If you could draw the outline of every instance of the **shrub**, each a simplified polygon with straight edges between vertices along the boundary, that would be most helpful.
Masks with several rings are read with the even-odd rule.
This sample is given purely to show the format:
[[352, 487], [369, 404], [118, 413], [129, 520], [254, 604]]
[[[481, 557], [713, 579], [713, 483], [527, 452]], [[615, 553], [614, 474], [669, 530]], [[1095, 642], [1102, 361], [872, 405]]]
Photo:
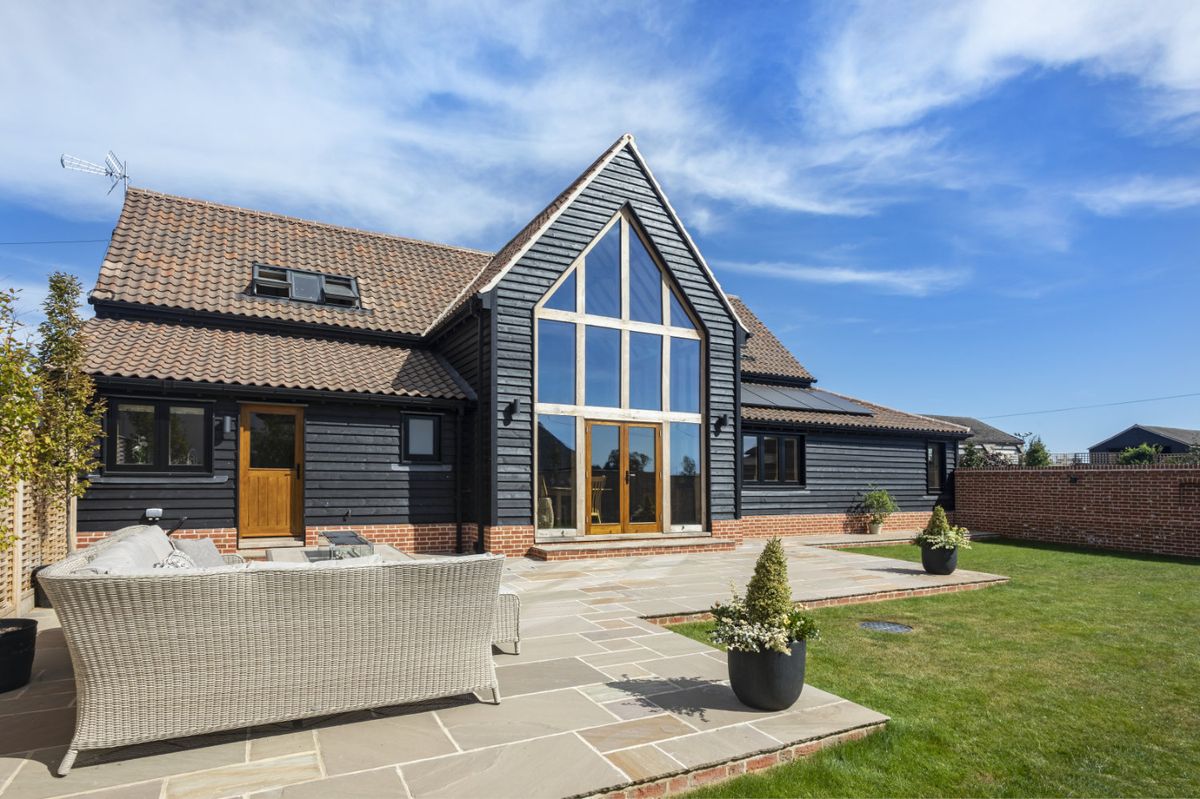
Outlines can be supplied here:
[[915, 539], [916, 545], [927, 545], [934, 549], [971, 549], [970, 544], [967, 536], [969, 532], [966, 528], [950, 525], [943, 508], [939, 505], [934, 507], [930, 520], [924, 529]]
[[1157, 445], [1151, 445], [1143, 442], [1136, 447], [1129, 447], [1121, 451], [1116, 458], [1119, 465], [1128, 465], [1151, 464], [1157, 460], [1157, 456], [1162, 452], [1162, 448]]
[[880, 524], [884, 522], [888, 516], [897, 511], [898, 507], [888, 492], [884, 489], [874, 488], [866, 493], [861, 503], [862, 508], [870, 517], [872, 523]]
[[1038, 436], [1033, 436], [1029, 442], [1026, 450], [1022, 458], [1022, 465], [1030, 467], [1043, 467], [1051, 465], [1051, 459], [1048, 451], [1045, 445]]
[[957, 467], [964, 468], [984, 468], [1009, 465], [1011, 463], [998, 453], [991, 452], [984, 448], [968, 441], [965, 445], [957, 463]]
[[[33, 371], [34, 360], [32, 351], [21, 333], [21, 323], [17, 320], [15, 307], [17, 291], [3, 289], [0, 293], [0, 509], [11, 503], [19, 481], [30, 479], [34, 473], [34, 437], [32, 432], [38, 422], [38, 404], [37, 381]], [[0, 552], [7, 550], [18, 538], [0, 515]]]
[[789, 654], [792, 642], [818, 638], [819, 632], [813, 618], [793, 602], [787, 578], [787, 564], [781, 540], [773, 537], [765, 546], [756, 563], [754, 574], [748, 585], [745, 597], [740, 596], [735, 590], [729, 604], [717, 603], [711, 610], [717, 623], [710, 637], [713, 641], [735, 651], [753, 652], [772, 651]]

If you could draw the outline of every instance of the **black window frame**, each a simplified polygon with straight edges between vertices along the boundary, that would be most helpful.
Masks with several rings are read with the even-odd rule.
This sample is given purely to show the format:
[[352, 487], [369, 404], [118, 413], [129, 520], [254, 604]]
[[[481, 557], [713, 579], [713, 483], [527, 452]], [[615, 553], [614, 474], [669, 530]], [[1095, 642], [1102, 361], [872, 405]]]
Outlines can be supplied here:
[[[743, 485], [758, 486], [790, 486], [803, 488], [807, 486], [807, 454], [806, 449], [807, 435], [801, 434], [767, 431], [759, 432], [743, 432], [741, 446], [739, 450], [739, 466]], [[765, 439], [776, 439], [776, 479], [768, 480], [765, 476]], [[797, 459], [797, 474], [795, 480], [787, 480], [784, 456], [787, 449], [785, 442], [791, 440], [795, 442]], [[747, 479], [745, 473], [745, 452], [748, 439], [756, 439], [755, 479]]]
[[[947, 476], [947, 446], [945, 442], [933, 441], [925, 441], [926, 491], [927, 496], [939, 495], [945, 488]], [[939, 467], [935, 471], [933, 461], [939, 461]], [[932, 479], [936, 476], [936, 482]]]
[[[254, 263], [251, 290], [255, 296], [301, 302], [311, 305], [322, 305], [341, 308], [358, 309], [362, 307], [361, 295], [356, 278], [351, 276], [320, 273], [309, 270], [303, 270], [258, 263]], [[295, 296], [294, 279], [296, 275], [313, 276], [320, 280], [320, 298], [315, 300]], [[344, 291], [329, 291], [330, 281], [340, 287]], [[351, 294], [353, 298], [352, 302], [341, 301]]]
[[[442, 415], [423, 413], [412, 413], [406, 412], [401, 414], [400, 436], [401, 442], [401, 460], [405, 463], [442, 463], [442, 448], [441, 444], [442, 430]], [[433, 439], [433, 455], [411, 453], [409, 447], [410, 439], [409, 422], [414, 419], [432, 420], [434, 424]]]
[[[162, 399], [144, 399], [136, 397], [109, 398], [105, 421], [104, 472], [116, 474], [171, 475], [178, 474], [195, 475], [212, 474], [214, 441], [213, 418], [213, 407], [211, 403]], [[148, 464], [118, 464], [116, 460], [118, 440], [117, 433], [117, 419], [121, 405], [148, 405], [154, 407], [154, 450], [152, 462]], [[196, 465], [170, 465], [170, 409], [174, 407], [200, 408], [204, 411], [203, 432], [203, 463]]]

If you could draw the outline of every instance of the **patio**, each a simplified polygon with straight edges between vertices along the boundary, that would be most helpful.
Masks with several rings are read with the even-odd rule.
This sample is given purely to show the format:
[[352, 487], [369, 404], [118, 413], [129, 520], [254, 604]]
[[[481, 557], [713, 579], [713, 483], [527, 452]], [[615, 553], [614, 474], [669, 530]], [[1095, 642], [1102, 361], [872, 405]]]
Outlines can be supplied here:
[[[724, 655], [642, 619], [646, 616], [678, 617], [704, 610], [749, 578], [761, 541], [731, 552], [548, 563], [512, 559], [504, 581], [522, 595], [522, 654], [495, 656], [504, 700], [499, 708], [460, 698], [244, 730], [81, 755], [72, 774], [60, 780], [50, 774], [72, 730], [74, 687], [69, 659], [52, 612], [43, 610], [34, 683], [0, 699], [0, 795], [7, 797], [101, 796], [114, 797], [337, 796], [574, 796], [625, 790], [629, 785], [664, 780], [672, 791], [778, 762], [880, 727], [887, 717], [809, 685], [791, 711], [763, 714], [738, 704], [725, 682]], [[805, 546], [793, 540], [787, 544], [790, 575], [796, 598], [814, 604], [838, 604], [988, 586], [1006, 578], [967, 570], [937, 578], [906, 562]]]

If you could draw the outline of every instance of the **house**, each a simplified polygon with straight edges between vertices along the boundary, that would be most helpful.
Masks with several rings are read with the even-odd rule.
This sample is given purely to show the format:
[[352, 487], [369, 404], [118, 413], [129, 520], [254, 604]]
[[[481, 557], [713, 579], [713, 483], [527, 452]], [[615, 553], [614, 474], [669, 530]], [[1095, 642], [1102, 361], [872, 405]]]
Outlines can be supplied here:
[[856, 501], [870, 483], [891, 489], [902, 508], [893, 525], [914, 529], [946, 493], [963, 427], [813, 388], [815, 380], [741, 302], [723, 291], [628, 134], [618, 140], [496, 254], [314, 222], [130, 188], [90, 299], [96, 316], [87, 323], [88, 366], [108, 407], [103, 463], [78, 507], [78, 539], [83, 545], [133, 521], [147, 507], [162, 507], [166, 525], [182, 521], [180, 535], [213, 537], [226, 550], [315, 543], [320, 530], [349, 529], [409, 551], [487, 551], [549, 558], [729, 548], [744, 536], [833, 532], [862, 528]]
[[929, 414], [930, 417], [968, 428], [972, 432], [969, 437], [959, 442], [958, 453], [962, 454], [967, 444], [971, 444], [989, 453], [997, 455], [1014, 464], [1019, 463], [1024, 444], [1023, 439], [972, 417]]
[[1107, 453], [1119, 453], [1128, 448], [1145, 444], [1158, 447], [1163, 454], [1186, 454], [1193, 448], [1200, 448], [1200, 430], [1135, 424], [1123, 431], [1088, 448], [1091, 455], [1099, 455]]

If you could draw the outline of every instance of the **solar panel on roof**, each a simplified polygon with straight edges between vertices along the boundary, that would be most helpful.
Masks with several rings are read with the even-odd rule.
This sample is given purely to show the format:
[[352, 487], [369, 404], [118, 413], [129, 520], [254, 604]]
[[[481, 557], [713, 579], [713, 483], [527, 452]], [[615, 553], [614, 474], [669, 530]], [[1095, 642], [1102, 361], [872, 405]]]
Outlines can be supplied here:
[[742, 383], [742, 404], [747, 406], [779, 408], [793, 410], [803, 410], [830, 413], [837, 413], [861, 415], [871, 415], [871, 411], [860, 405], [823, 391], [786, 386]]

